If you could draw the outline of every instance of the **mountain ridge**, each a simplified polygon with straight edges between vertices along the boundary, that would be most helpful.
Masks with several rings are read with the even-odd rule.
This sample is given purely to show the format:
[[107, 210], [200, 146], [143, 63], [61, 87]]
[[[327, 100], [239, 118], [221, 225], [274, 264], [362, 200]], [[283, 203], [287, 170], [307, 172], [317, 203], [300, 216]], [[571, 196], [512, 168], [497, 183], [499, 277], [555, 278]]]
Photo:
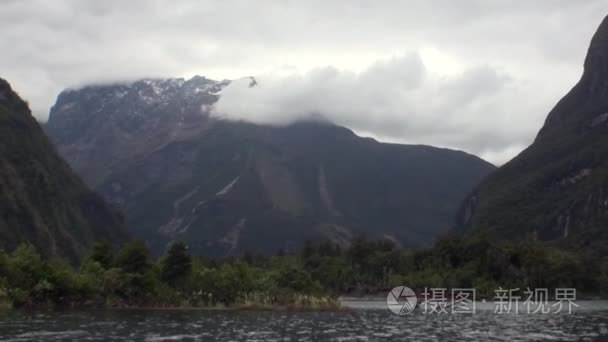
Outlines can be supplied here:
[[[184, 82], [179, 89], [168, 88], [166, 94], [155, 93], [151, 84], [136, 82], [128, 89], [117, 86], [96, 87], [62, 93], [51, 111], [46, 129], [64, 156], [89, 184], [111, 202], [125, 210], [128, 224], [134, 233], [150, 242], [183, 239], [197, 252], [225, 255], [245, 250], [273, 252], [279, 249], [293, 249], [307, 239], [329, 238], [343, 242], [361, 232], [378, 237], [387, 236], [407, 246], [429, 243], [439, 232], [447, 229], [461, 200], [494, 166], [465, 152], [426, 146], [387, 144], [358, 136], [350, 129], [327, 122], [304, 121], [285, 126], [258, 125], [242, 121], [231, 121], [215, 118], [210, 112], [228, 81], [214, 81], [204, 78], [193, 78]], [[198, 92], [180, 91], [187, 84], [199, 89], [203, 79], [209, 89]], [[153, 248], [162, 250], [164, 243]]]
[[56, 258], [64, 257], [73, 260], [79, 259], [94, 240], [105, 238], [113, 243], [124, 241], [127, 236], [120, 214], [106, 205], [100, 197], [88, 189], [59, 155], [32, 115], [26, 102], [17, 95], [6, 80], [0, 78], [0, 240], [4, 249], [11, 250], [21, 243], [32, 243], [45, 257]]
[[551, 110], [533, 143], [517, 156], [488, 177], [464, 203], [457, 225], [461, 231], [493, 230], [503, 237], [517, 239], [532, 238], [563, 243], [576, 246], [591, 246], [595, 250], [605, 250], [600, 245], [606, 238], [604, 226], [608, 224], [608, 147], [608, 139], [606, 132], [608, 120], [608, 18], [606, 16], [592, 38], [584, 64], [584, 70], [580, 80]]

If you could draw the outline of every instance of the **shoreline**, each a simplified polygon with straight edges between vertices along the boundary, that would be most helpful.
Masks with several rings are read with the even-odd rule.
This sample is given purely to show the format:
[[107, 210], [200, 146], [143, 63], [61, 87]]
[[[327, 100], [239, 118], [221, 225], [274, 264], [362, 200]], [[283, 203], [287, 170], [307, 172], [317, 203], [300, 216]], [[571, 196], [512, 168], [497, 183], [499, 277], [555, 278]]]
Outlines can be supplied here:
[[21, 310], [28, 311], [69, 311], [90, 310], [131, 311], [191, 311], [216, 311], [220, 312], [241, 311], [265, 311], [288, 312], [325, 311], [339, 311], [350, 310], [343, 305], [340, 299], [326, 301], [317, 301], [309, 303], [272, 304], [251, 302], [237, 303], [228, 305], [220, 304], [195, 306], [197, 305], [171, 304], [137, 304], [115, 303], [111, 304], [105, 303], [81, 303], [75, 302], [59, 304], [43, 303], [29, 303], [21, 305], [8, 305], [0, 306], [0, 312]]
[[197, 307], [175, 306], [141, 306], [119, 307], [89, 306], [74, 306], [70, 307], [62, 306], [58, 306], [10, 307], [1, 308], [0, 313], [5, 312], [21, 311], [32, 312], [52, 312], [105, 311], [122, 311], [126, 312], [131, 311], [195, 311], [218, 312], [275, 312], [341, 312], [354, 310], [352, 308], [344, 306], [328, 307], [295, 307], [280, 305], [282, 306], [262, 306], [238, 305], [223, 307], [219, 306], [211, 307]]

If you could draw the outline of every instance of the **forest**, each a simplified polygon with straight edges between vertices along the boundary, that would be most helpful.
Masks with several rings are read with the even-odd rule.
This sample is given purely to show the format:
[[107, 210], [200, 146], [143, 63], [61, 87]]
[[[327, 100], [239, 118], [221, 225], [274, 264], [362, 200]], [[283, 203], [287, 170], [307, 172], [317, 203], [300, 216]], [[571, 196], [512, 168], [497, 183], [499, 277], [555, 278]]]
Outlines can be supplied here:
[[0, 251], [0, 305], [7, 308], [14, 307], [44, 308], [73, 307], [157, 308], [164, 307], [238, 308], [334, 309], [339, 307], [338, 296], [384, 296], [393, 286], [406, 285], [419, 292], [427, 288], [475, 288], [479, 296], [491, 297], [497, 288], [550, 288], [567, 287], [576, 288], [580, 296], [603, 296], [608, 280], [607, 267], [596, 257], [575, 251], [568, 251], [531, 241], [510, 242], [497, 240], [486, 232], [469, 237], [447, 235], [441, 238], [431, 247], [406, 250], [387, 240], [371, 240], [359, 235], [346, 248], [327, 241], [316, 243], [307, 241], [297, 253], [278, 252], [272, 256], [253, 253], [218, 259], [205, 258], [191, 255], [186, 244], [178, 241], [171, 244], [162, 256], [153, 259], [143, 241], [134, 240], [116, 249], [105, 241], [97, 241], [79, 266], [61, 260], [44, 261], [32, 245], [22, 245], [9, 253]]

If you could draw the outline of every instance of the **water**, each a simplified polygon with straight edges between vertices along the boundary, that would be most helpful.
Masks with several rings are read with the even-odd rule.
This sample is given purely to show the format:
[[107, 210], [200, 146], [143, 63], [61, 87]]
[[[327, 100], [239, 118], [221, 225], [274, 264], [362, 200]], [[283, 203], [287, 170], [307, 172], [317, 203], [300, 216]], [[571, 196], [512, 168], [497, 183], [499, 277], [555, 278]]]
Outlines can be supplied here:
[[389, 311], [383, 301], [355, 301], [344, 303], [354, 309], [340, 312], [243, 312], [186, 310], [148, 310], [118, 311], [104, 310], [94, 311], [40, 312], [30, 313], [18, 311], [0, 313], [0, 341], [53, 341], [60, 340], [91, 341], [321, 341], [552, 341], [608, 341], [608, 316], [608, 302], [579, 302], [580, 307], [574, 314], [532, 315], [498, 315], [493, 313], [493, 306], [480, 304], [475, 315], [423, 315], [418, 311], [405, 316], [396, 316]]

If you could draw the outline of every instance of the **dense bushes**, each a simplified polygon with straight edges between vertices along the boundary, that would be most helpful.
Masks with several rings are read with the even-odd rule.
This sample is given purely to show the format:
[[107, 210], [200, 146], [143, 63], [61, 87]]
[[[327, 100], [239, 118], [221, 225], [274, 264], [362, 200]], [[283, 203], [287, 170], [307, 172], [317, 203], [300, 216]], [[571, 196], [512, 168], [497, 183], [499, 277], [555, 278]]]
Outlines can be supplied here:
[[351, 293], [372, 293], [383, 292], [395, 286], [404, 285], [420, 290], [431, 287], [444, 288], [476, 288], [481, 295], [492, 296], [498, 287], [509, 288], [544, 288], [575, 287], [581, 294], [598, 295], [606, 286], [608, 265], [595, 256], [545, 245], [533, 240], [519, 242], [499, 241], [484, 233], [466, 238], [452, 235], [440, 238], [433, 247], [406, 251], [396, 246], [390, 241], [370, 241], [362, 237], [356, 238], [345, 252], [330, 252], [326, 245], [321, 244], [314, 252], [306, 251], [302, 253], [303, 267], [326, 289], [338, 294]]
[[[301, 265], [297, 256], [273, 257], [255, 256], [232, 258], [219, 261], [194, 258], [189, 254], [186, 245], [180, 242], [173, 243], [164, 255], [156, 260], [151, 260], [144, 243], [140, 241], [132, 241], [114, 253], [107, 243], [99, 242], [92, 246], [91, 252], [77, 270], [67, 263], [43, 261], [31, 245], [22, 245], [10, 254], [0, 252], [0, 300], [4, 305], [29, 306], [81, 305], [102, 306], [172, 306], [261, 305], [290, 305], [307, 297], [319, 299], [325, 297], [329, 292], [324, 290]], [[332, 300], [326, 300], [328, 305], [333, 304]]]
[[499, 242], [483, 234], [472, 237], [445, 236], [431, 248], [405, 251], [389, 241], [373, 241], [360, 237], [353, 240], [349, 248], [342, 248], [327, 241], [317, 245], [307, 242], [300, 253], [269, 256], [247, 253], [241, 256], [215, 260], [207, 260], [190, 256], [186, 244], [178, 242], [171, 245], [165, 254], [156, 260], [151, 259], [143, 241], [132, 241], [116, 252], [105, 242], [97, 242], [77, 270], [67, 263], [43, 261], [31, 245], [21, 246], [9, 254], [0, 252], [0, 302], [5, 305], [31, 306], [81, 305], [102, 306], [169, 306], [294, 305], [307, 306], [320, 303], [333, 304], [328, 298], [344, 294], [383, 293], [394, 286], [405, 285], [420, 290], [426, 287], [456, 287], [477, 288], [479, 295], [490, 295], [500, 286], [504, 288], [541, 288], [576, 287], [580, 293], [598, 294], [607, 283], [607, 265], [599, 260], [570, 251], [561, 250], [534, 242]]
[[460, 287], [475, 288], [483, 295], [493, 295], [495, 290], [500, 286], [504, 288], [544, 288], [575, 287], [580, 293], [599, 294], [605, 286], [601, 282], [602, 274], [600, 262], [597, 258], [590, 256], [586, 257], [581, 253], [563, 250], [533, 241], [516, 242], [496, 241], [484, 235], [478, 235], [467, 239], [451, 236], [440, 239], [432, 249], [410, 252], [405, 257], [405, 263], [412, 265], [401, 281], [418, 288], [425, 287]]

